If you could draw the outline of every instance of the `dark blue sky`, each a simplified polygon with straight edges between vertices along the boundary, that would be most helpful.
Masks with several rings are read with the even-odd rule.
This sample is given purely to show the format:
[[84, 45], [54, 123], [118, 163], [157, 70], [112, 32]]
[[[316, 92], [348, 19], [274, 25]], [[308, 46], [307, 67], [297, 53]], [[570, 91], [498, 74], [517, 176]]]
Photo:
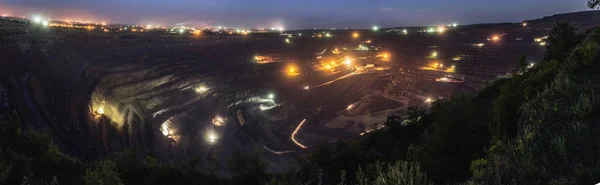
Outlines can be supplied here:
[[99, 22], [149, 24], [173, 25], [177, 23], [193, 23], [201, 25], [219, 25], [231, 27], [264, 27], [283, 26], [287, 29], [312, 28], [368, 28], [375, 24], [385, 27], [398, 26], [446, 24], [456, 22], [463, 24], [495, 22], [516, 22], [526, 19], [536, 18], [552, 14], [586, 10], [586, 0], [0, 0], [0, 12], [4, 14], [30, 16], [37, 13], [57, 19], [84, 20]]

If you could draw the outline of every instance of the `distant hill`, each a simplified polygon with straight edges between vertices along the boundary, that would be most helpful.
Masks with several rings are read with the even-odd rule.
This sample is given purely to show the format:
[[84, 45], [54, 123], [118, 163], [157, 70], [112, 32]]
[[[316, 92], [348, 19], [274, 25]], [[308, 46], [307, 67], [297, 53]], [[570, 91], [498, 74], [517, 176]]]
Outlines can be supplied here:
[[560, 14], [556, 14], [551, 16], [547, 16], [539, 19], [529, 20], [526, 21], [529, 25], [537, 27], [543, 27], [550, 28], [558, 21], [568, 21], [580, 31], [584, 31], [589, 29], [600, 25], [600, 10], [596, 10], [594, 11], [585, 11], [568, 13]]

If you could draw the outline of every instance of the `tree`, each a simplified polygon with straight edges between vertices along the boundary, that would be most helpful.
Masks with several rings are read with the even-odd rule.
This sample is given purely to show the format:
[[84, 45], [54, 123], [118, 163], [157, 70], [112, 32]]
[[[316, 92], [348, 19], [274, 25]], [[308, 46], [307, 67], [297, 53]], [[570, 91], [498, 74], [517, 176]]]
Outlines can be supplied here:
[[548, 50], [545, 57], [546, 61], [552, 60], [556, 60], [560, 62], [564, 62], [569, 55], [569, 52], [575, 48], [579, 42], [581, 37], [575, 33], [576, 28], [572, 27], [568, 22], [557, 22], [553, 27], [550, 33], [548, 40], [549, 42], [547, 48]]
[[526, 57], [525, 55], [522, 55], [514, 71], [513, 70], [513, 75], [517, 75], [524, 74], [527, 70], [528, 66], [527, 62]]
[[231, 155], [233, 156], [230, 162], [229, 169], [234, 172], [241, 176], [259, 178], [259, 179], [265, 176], [266, 172], [265, 171], [267, 167], [267, 163], [262, 160], [257, 153], [243, 153], [237, 150]]
[[600, 0], [588, 0], [588, 7], [592, 9], [600, 8]]

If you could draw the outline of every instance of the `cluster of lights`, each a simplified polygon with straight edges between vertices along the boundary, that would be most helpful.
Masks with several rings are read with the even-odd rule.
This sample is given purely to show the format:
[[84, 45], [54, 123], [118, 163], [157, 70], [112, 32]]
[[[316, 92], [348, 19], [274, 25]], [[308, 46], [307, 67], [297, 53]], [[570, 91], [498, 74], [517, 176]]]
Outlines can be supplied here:
[[213, 125], [218, 126], [222, 126], [224, 125], [226, 121], [225, 118], [221, 117], [220, 115], [216, 115], [212, 120]]
[[42, 17], [37, 15], [35, 16], [31, 19], [34, 22], [32, 23], [38, 24], [44, 26], [49, 26], [50, 22]]

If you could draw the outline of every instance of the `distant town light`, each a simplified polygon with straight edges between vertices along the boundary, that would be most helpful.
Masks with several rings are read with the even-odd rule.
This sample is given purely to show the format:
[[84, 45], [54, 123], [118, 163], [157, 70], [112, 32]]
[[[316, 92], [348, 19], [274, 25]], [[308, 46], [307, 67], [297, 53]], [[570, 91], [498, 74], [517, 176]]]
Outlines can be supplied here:
[[372, 27], [373, 32], [374, 31], [378, 31], [379, 29], [380, 28], [376, 25]]
[[490, 39], [493, 41], [499, 41], [500, 39], [500, 37], [498, 36], [494, 36]]
[[406, 29], [402, 30], [402, 33], [406, 35], [407, 33], [408, 35], [408, 31], [409, 30]]
[[524, 21], [522, 24], [523, 27], [526, 27], [527, 25], [526, 21], [525, 23]]
[[47, 21], [42, 21], [42, 25], [44, 26], [48, 26], [49, 24], [49, 22]]
[[453, 23], [452, 26], [453, 27], [457, 27], [459, 25], [457, 23]]
[[353, 39], [354, 37], [355, 39], [360, 37], [360, 34], [358, 32], [354, 32], [352, 35]]
[[34, 23], [38, 23], [38, 24], [42, 22], [42, 17], [35, 15], [37, 16], [34, 16], [32, 20], [33, 20]]
[[438, 27], [438, 30], [437, 31], [441, 33], [445, 32], [446, 28], [442, 26]]

